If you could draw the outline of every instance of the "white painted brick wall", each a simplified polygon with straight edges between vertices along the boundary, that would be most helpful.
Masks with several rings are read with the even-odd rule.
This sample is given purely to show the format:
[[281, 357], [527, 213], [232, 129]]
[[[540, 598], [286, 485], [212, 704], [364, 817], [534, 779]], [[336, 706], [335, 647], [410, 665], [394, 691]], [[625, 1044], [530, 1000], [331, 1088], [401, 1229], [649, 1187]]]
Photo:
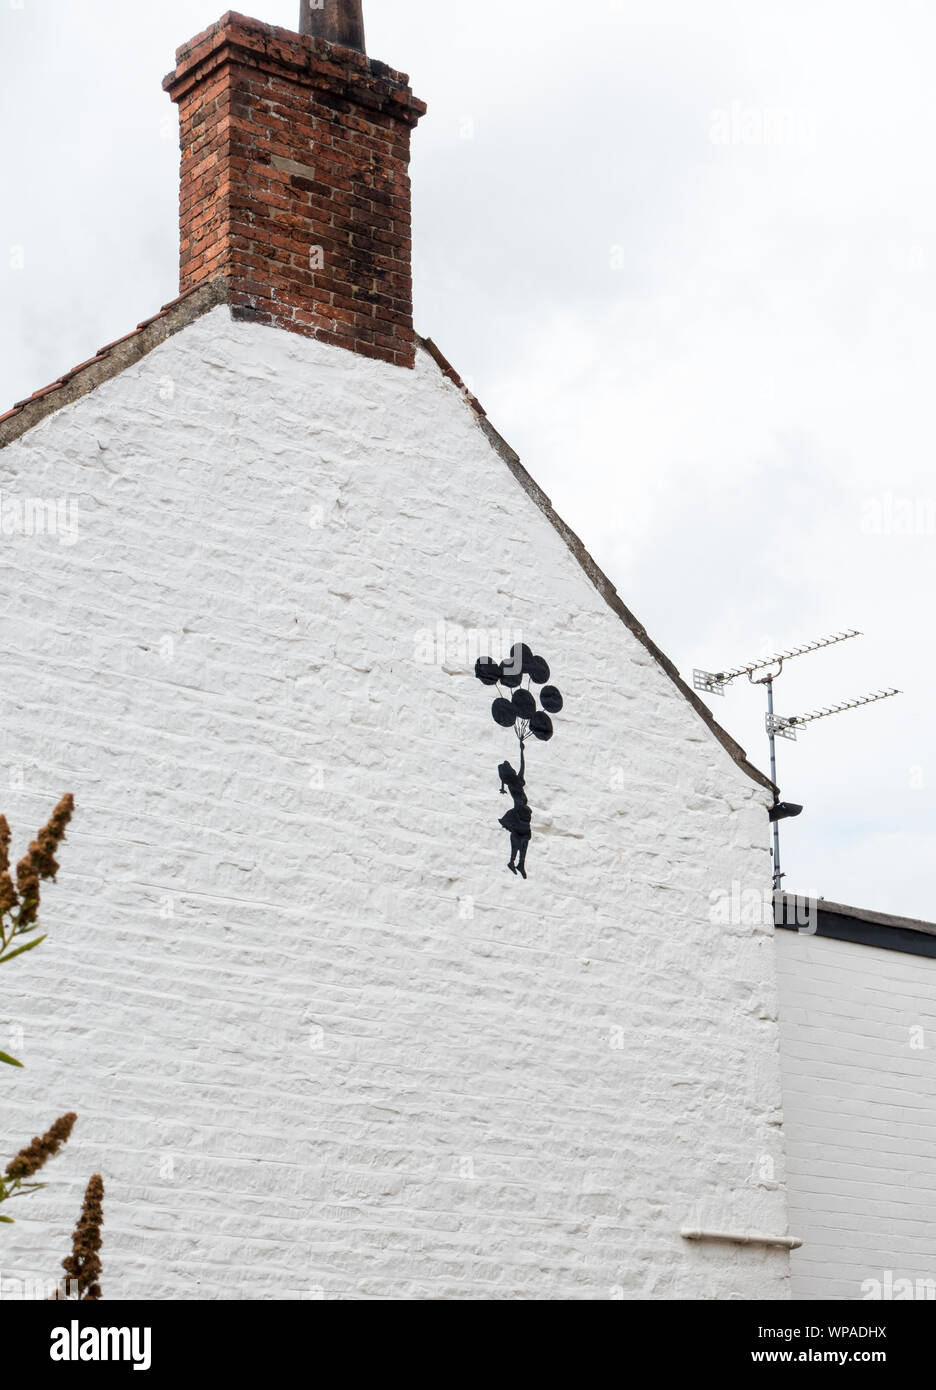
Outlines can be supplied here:
[[[66, 789], [78, 805], [58, 885], [46, 894], [47, 944], [5, 973], [1, 1030], [14, 1029], [29, 1070], [2, 1077], [5, 1152], [69, 1107], [81, 1114], [73, 1141], [21, 1222], [0, 1238], [3, 1275], [56, 1275], [89, 1172], [106, 1176], [105, 1294], [152, 1297], [500, 1298], [787, 1297], [790, 1259], [783, 1251], [686, 1244], [682, 1225], [785, 1233], [774, 946], [771, 929], [709, 922], [711, 889], [767, 884], [765, 799], [592, 587], [558, 536], [489, 446], [469, 408], [424, 353], [412, 374], [229, 316], [219, 307], [90, 396], [59, 412], [0, 453], [3, 498], [66, 495], [79, 500], [79, 541], [4, 536], [3, 808], [23, 841]], [[527, 884], [508, 875], [496, 766], [511, 748], [488, 714], [489, 696], [460, 662], [417, 663], [417, 634], [440, 623], [516, 630], [548, 659], [567, 700], [553, 743], [531, 748], [527, 779], [535, 817]]]
[[936, 964], [934, 960], [863, 945], [780, 930], [777, 935], [781, 998], [784, 1106], [791, 1230], [805, 1241], [792, 1257], [794, 1298], [864, 1300], [885, 1289], [909, 1279], [917, 1295], [917, 1280], [936, 1280]]

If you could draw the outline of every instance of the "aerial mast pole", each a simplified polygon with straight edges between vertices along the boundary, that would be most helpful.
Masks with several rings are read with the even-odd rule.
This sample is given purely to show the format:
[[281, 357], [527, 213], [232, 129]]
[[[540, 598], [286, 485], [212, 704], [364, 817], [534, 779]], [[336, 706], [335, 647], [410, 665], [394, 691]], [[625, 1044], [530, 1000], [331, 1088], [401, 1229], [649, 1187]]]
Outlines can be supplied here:
[[[778, 787], [776, 767], [776, 745], [773, 724], [774, 705], [773, 700], [773, 674], [768, 674], [763, 681], [767, 688], [768, 730], [770, 765], [770, 778], [775, 787]], [[773, 888], [775, 892], [781, 888], [782, 873], [780, 863], [779, 818], [774, 818], [772, 824], [773, 848]], [[777, 674], [782, 670], [782, 662]]]

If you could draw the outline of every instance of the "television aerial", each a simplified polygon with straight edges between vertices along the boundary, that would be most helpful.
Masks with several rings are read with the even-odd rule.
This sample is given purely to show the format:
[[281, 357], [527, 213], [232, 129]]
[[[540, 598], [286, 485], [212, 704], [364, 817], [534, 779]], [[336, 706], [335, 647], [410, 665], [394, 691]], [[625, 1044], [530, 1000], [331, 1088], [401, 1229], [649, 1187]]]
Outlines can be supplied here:
[[[804, 807], [780, 800], [776, 769], [776, 738], [781, 737], [795, 742], [799, 731], [815, 721], [901, 694], [897, 689], [889, 688], [862, 697], [823, 707], [806, 714], [793, 716], [780, 716], [775, 713], [773, 687], [788, 661], [861, 636], [857, 630], [847, 630], [773, 655], [718, 672], [693, 670], [693, 683], [696, 690], [709, 695], [724, 696], [726, 688], [735, 680], [746, 676], [750, 684], [766, 686], [767, 704], [765, 723], [769, 746], [771, 780], [775, 789], [773, 806], [769, 809], [769, 819], [772, 825], [773, 890], [780, 891], [783, 875], [780, 865], [779, 821], [800, 815]], [[759, 671], [765, 671], [766, 675], [756, 676]]]

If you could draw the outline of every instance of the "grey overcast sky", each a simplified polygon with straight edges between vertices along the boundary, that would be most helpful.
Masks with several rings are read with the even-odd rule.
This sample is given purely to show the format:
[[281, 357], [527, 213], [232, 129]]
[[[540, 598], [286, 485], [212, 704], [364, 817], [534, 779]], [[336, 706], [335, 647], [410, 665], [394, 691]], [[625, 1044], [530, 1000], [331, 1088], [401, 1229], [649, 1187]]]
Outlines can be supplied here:
[[[932, 344], [936, 290], [933, 61], [936, 7], [928, 0], [365, 0], [369, 53], [407, 72], [430, 110], [414, 137], [416, 326], [438, 342], [646, 627], [684, 673], [729, 665], [852, 625], [867, 636], [792, 664], [777, 686], [778, 712], [792, 714], [894, 684], [905, 695], [825, 721], [779, 751], [782, 793], [807, 809], [783, 834], [787, 886], [860, 906], [935, 920], [936, 774], [930, 709], [935, 674], [929, 623], [936, 544]], [[0, 0], [3, 189], [0, 228], [2, 410], [133, 327], [177, 293], [177, 122], [160, 84], [179, 45], [222, 15], [218, 0]], [[767, 764], [761, 693], [739, 682], [712, 708], [760, 767]], [[248, 13], [295, 28], [299, 0], [255, 0]]]

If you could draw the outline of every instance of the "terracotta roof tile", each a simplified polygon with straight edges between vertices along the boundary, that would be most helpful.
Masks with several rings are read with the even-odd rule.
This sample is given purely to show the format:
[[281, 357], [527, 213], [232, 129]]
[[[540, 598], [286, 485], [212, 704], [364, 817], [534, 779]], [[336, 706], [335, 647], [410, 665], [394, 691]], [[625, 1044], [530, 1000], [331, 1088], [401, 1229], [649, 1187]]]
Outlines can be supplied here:
[[157, 313], [137, 324], [137, 331], [141, 331], [149, 326], [161, 318], [167, 315], [168, 310], [164, 308]]
[[101, 355], [96, 353], [95, 357], [88, 359], [72, 368], [61, 376], [60, 380], [63, 385], [79, 372], [91, 365], [101, 360]]
[[138, 328], [109, 343], [99, 350], [98, 357], [107, 356], [116, 347], [125, 342], [137, 336], [142, 329]]

